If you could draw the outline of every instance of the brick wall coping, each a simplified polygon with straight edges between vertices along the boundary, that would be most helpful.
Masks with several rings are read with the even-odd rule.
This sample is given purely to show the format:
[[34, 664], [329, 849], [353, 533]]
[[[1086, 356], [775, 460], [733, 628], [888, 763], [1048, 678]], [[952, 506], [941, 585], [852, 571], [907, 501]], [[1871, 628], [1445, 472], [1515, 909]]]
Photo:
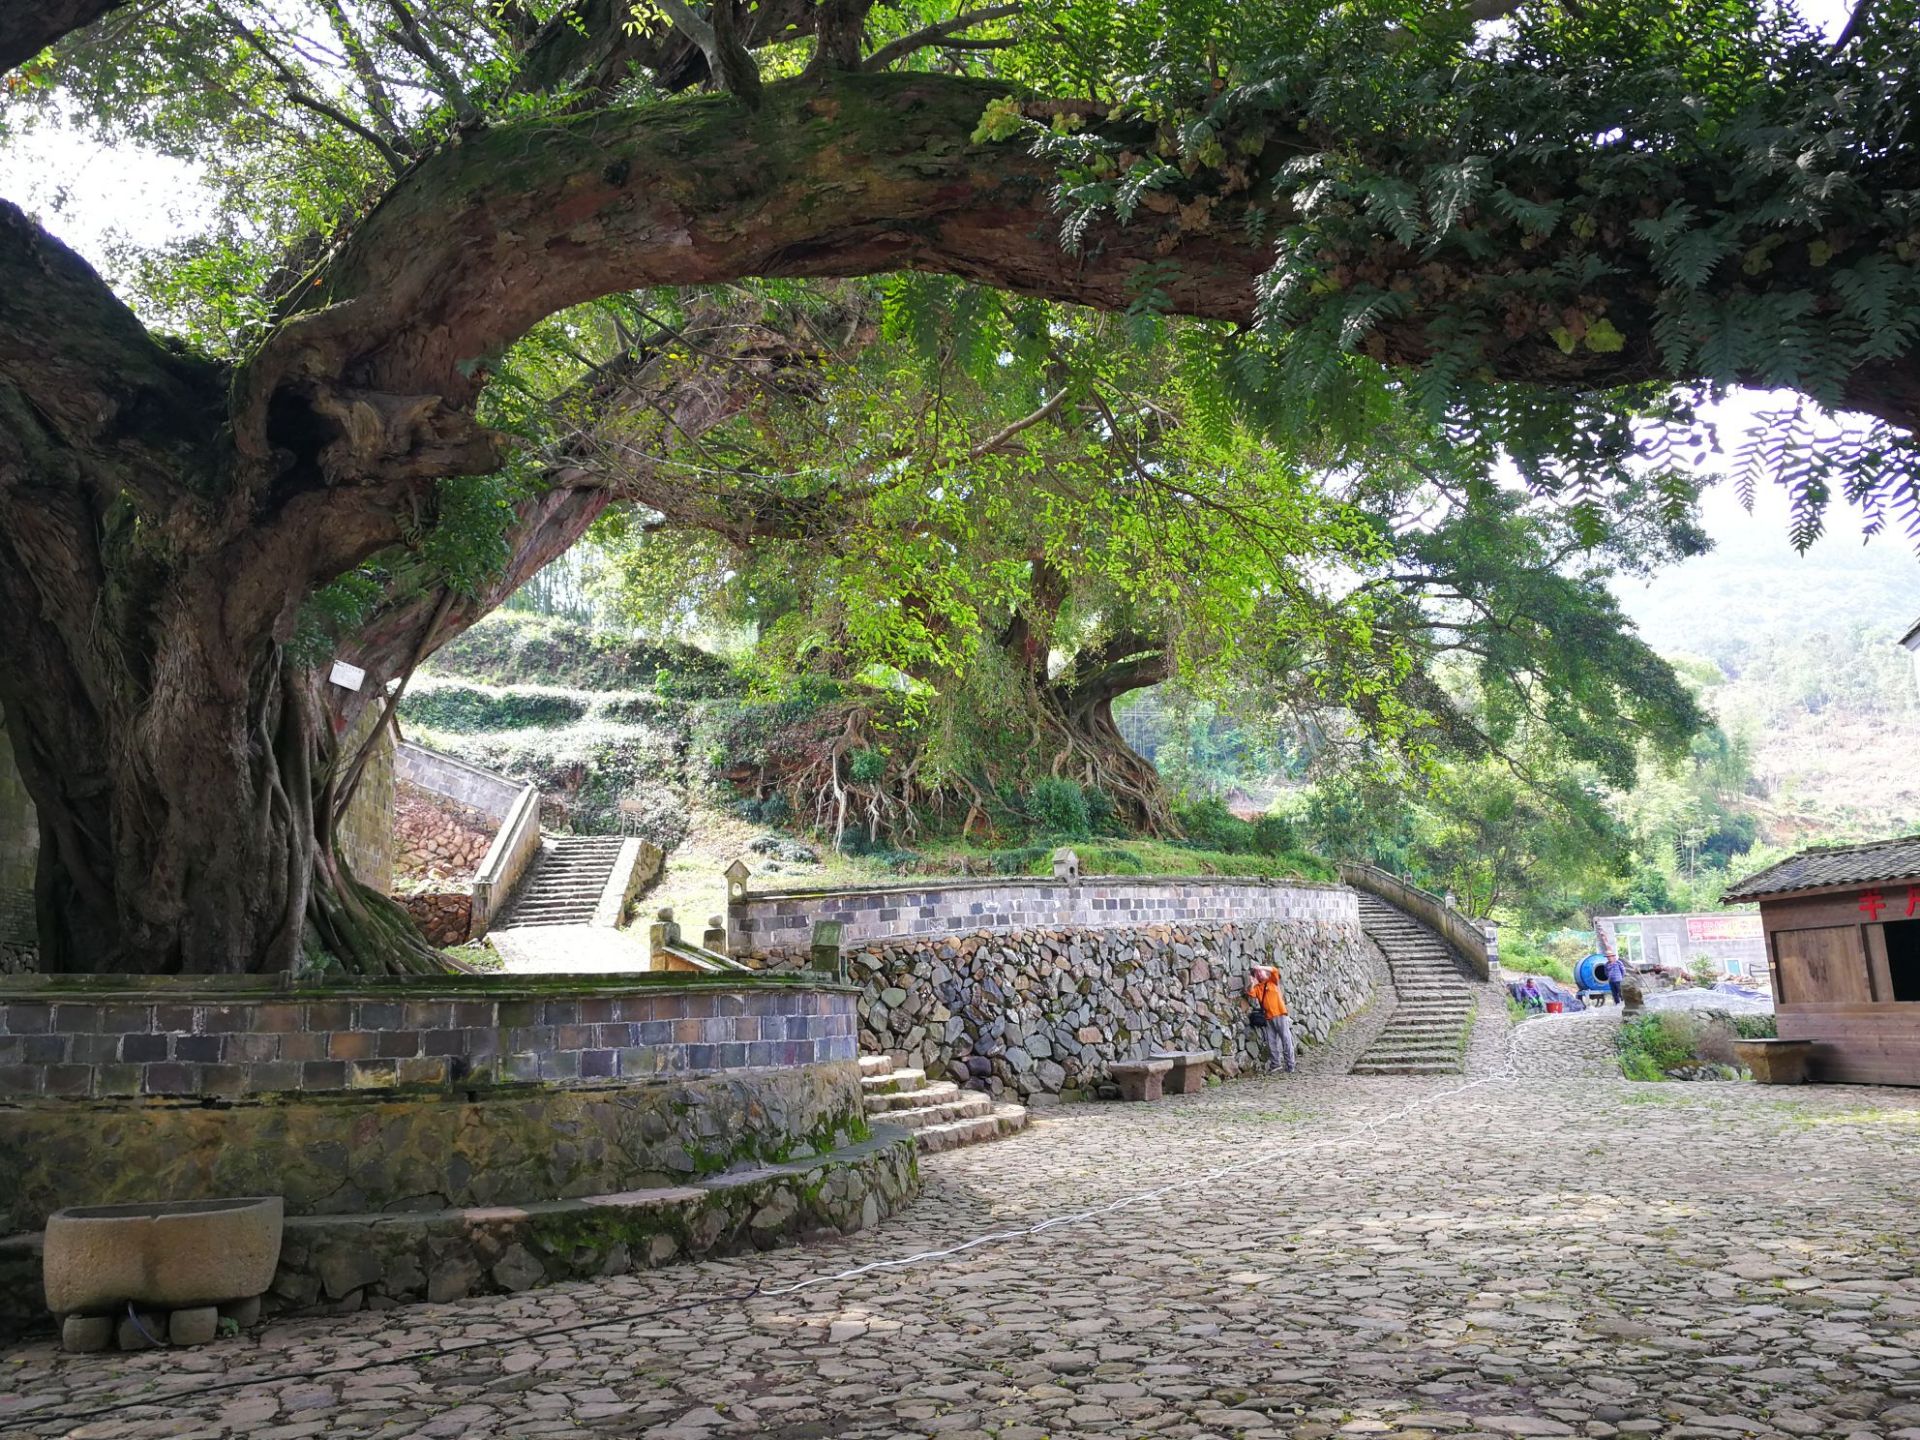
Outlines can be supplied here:
[[[1019, 888], [1050, 888], [1074, 883], [1051, 876], [928, 876], [868, 884], [855, 884], [828, 888], [806, 887], [751, 887], [747, 901], [819, 899], [872, 895]], [[1268, 876], [1206, 875], [1082, 875], [1077, 883], [1086, 891], [1097, 891], [1103, 887], [1224, 886], [1329, 891], [1343, 891], [1351, 888], [1343, 883]]]
[[508, 1000], [545, 999], [638, 992], [650, 995], [771, 988], [856, 993], [857, 988], [803, 973], [737, 972], [710, 975], [669, 972], [634, 972], [609, 974], [473, 975], [366, 977], [323, 984], [297, 981], [284, 975], [190, 976], [127, 975], [104, 972], [0, 975], [0, 1001], [146, 997], [190, 1003], [226, 999], [240, 1001], [390, 999]]

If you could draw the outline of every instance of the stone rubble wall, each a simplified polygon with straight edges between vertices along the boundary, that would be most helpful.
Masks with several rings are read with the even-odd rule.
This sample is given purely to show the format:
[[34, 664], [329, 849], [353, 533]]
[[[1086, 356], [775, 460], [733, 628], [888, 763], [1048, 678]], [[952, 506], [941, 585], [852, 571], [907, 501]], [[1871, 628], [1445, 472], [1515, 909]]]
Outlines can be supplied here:
[[1376, 980], [1367, 940], [1356, 921], [1295, 919], [1094, 929], [1075, 927], [879, 942], [847, 947], [850, 977], [861, 986], [861, 1048], [998, 1096], [1031, 1100], [1094, 1089], [1107, 1080], [1110, 1063], [1162, 1049], [1217, 1049], [1227, 1075], [1265, 1061], [1264, 1039], [1246, 1026], [1248, 974], [1255, 963], [1278, 964], [1298, 1037], [1319, 1042], [1370, 999]]
[[835, 1238], [875, 1225], [919, 1191], [914, 1141], [906, 1131], [868, 1124], [849, 1034], [844, 1058], [825, 1063], [730, 1070], [579, 1088], [516, 1086], [471, 1091], [248, 1098], [222, 1104], [29, 1100], [0, 1107], [0, 1344], [46, 1323], [39, 1229], [53, 1208], [278, 1193], [287, 1203], [285, 1242], [266, 1308], [275, 1313], [331, 1313], [526, 1289], [549, 1281], [604, 1277], [690, 1258], [749, 1253], [806, 1238]]
[[407, 879], [469, 882], [486, 856], [499, 825], [499, 818], [403, 779], [394, 787], [393, 828], [396, 849], [395, 866], [399, 874]]
[[443, 947], [461, 945], [473, 936], [473, 898], [470, 890], [437, 888], [405, 892], [395, 897], [431, 944]]

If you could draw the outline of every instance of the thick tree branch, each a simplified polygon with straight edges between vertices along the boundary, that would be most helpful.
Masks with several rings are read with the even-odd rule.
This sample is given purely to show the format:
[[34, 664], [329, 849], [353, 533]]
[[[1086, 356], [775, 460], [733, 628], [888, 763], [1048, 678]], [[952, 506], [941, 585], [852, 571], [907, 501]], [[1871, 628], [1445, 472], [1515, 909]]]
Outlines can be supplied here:
[[13, 70], [68, 34], [85, 27], [101, 16], [124, 5], [127, 0], [14, 0], [0, 9], [0, 75]]
[[987, 6], [927, 27], [881, 46], [864, 62], [862, 69], [871, 72], [883, 71], [913, 52], [938, 45], [965, 30], [981, 24], [1019, 14], [1025, 6], [1020, 3], [1007, 3]]

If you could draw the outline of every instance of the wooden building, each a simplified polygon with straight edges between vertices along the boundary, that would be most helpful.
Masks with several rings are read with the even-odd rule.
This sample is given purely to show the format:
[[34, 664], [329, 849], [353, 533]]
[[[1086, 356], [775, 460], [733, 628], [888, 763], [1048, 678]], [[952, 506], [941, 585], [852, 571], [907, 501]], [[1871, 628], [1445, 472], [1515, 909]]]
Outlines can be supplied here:
[[1809, 1078], [1819, 1081], [1920, 1085], [1920, 835], [1865, 844], [1809, 849], [1728, 888], [1726, 903], [1758, 902], [1765, 934], [1780, 1038], [1810, 1040]]

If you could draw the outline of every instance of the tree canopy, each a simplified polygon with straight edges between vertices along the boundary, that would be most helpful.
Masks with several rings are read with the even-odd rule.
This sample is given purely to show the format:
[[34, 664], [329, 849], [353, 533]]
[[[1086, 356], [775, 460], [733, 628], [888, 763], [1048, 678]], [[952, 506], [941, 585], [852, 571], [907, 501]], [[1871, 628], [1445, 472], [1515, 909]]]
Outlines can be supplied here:
[[[1803, 540], [1843, 492], [1877, 525], [1918, 523], [1912, 430], [1920, 408], [1920, 165], [1912, 148], [1917, 20], [1912, 0], [1865, 5], [1837, 42], [1767, 3], [1467, 4], [1057, 0], [987, 5], [810, 0], [432, 6], [389, 0], [112, 6], [67, 0], [0, 16], [7, 127], [74, 118], [110, 139], [196, 159], [220, 195], [214, 222], [158, 252], [124, 256], [116, 280], [150, 325], [32, 217], [0, 203], [0, 598], [22, 621], [0, 637], [0, 697], [46, 830], [42, 926], [54, 964], [157, 969], [284, 968], [320, 951], [366, 969], [409, 963], [380, 906], [336, 872], [329, 826], [353, 771], [333, 740], [369, 698], [575, 539], [611, 503], [694, 472], [706, 436], [757, 410], [766, 386], [842, 395], [824, 346], [728, 320], [716, 286], [831, 311], [794, 282], [920, 273], [878, 325], [941, 327], [973, 354], [974, 419], [1060, 404], [1006, 455], [976, 426], [919, 446], [940, 474], [965, 454], [969, 488], [904, 486], [932, 524], [901, 524], [885, 489], [859, 502], [892, 566], [958, 575], [938, 526], [1094, 566], [1109, 618], [1129, 589], [1245, 563], [1221, 536], [1281, 535], [1260, 589], [1200, 583], [1147, 598], [1221, 634], [1259, 630], [1259, 617], [1195, 609], [1190, 595], [1257, 597], [1302, 625], [1316, 547], [1365, 572], [1374, 547], [1347, 498], [1306, 482], [1393, 456], [1433, 461], [1452, 516], [1401, 547], [1442, 546], [1463, 614], [1485, 603], [1491, 556], [1542, 598], [1560, 539], [1512, 533], [1525, 489], [1586, 550], [1687, 518], [1703, 401], [1732, 383], [1789, 387], [1805, 398], [1743, 457], [1744, 474], [1787, 484]], [[1329, 674], [1357, 698], [1362, 655], [1447, 613], [1381, 598]], [[874, 390], [834, 462], [885, 466], [885, 420], [911, 431], [912, 397]], [[1566, 672], [1520, 687], [1535, 705], [1620, 705], [1633, 657], [1616, 649], [1603, 685]], [[1007, 613], [1046, 571], [1031, 556], [967, 573]], [[370, 687], [349, 696], [304, 668], [327, 647], [366, 662]], [[1535, 653], [1495, 626], [1476, 650], [1487, 673], [1525, 674]], [[1101, 343], [1076, 345], [1058, 304], [1119, 315]], [[1179, 426], [1112, 405], [1118, 389], [1178, 398]], [[1209, 502], [1258, 509], [1251, 530], [1196, 522]], [[1144, 425], [1169, 459], [1124, 464]], [[1019, 499], [1078, 488], [1058, 513]], [[1053, 491], [1029, 486], [1043, 437]]]

